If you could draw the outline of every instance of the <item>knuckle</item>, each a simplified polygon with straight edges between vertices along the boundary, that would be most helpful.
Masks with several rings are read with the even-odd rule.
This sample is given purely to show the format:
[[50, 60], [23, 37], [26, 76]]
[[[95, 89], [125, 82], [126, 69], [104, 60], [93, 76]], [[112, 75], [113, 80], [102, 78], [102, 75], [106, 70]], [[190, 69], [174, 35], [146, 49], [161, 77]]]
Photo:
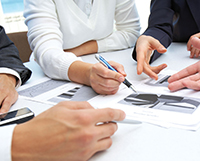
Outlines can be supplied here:
[[87, 145], [93, 142], [93, 141], [95, 137], [95, 136], [94, 132], [92, 132], [87, 129], [88, 130], [83, 130], [82, 133], [82, 138], [81, 136], [80, 140], [83, 145]]
[[107, 69], [106, 69], [102, 71], [102, 75], [105, 77], [108, 77], [109, 76], [109, 72], [111, 72]]
[[89, 114], [85, 113], [81, 113], [77, 115], [77, 120], [78, 120], [80, 124], [87, 125], [91, 123], [92, 122], [92, 118]]
[[80, 154], [81, 160], [88, 160], [95, 152], [93, 148], [84, 148], [84, 149]]
[[115, 116], [114, 111], [114, 110], [110, 108], [109, 107], [107, 112], [110, 119], [113, 120]]
[[108, 89], [110, 85], [110, 82], [107, 78], [106, 81], [105, 79], [103, 83], [104, 85], [104, 87], [105, 85]]

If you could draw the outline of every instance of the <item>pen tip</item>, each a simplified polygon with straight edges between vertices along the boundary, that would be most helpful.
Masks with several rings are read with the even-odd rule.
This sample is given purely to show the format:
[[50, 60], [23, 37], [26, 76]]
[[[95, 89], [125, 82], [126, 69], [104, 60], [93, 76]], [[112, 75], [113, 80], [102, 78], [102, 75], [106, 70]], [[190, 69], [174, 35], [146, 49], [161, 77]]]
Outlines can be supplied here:
[[138, 93], [135, 88], [131, 85], [130, 88], [136, 93]]

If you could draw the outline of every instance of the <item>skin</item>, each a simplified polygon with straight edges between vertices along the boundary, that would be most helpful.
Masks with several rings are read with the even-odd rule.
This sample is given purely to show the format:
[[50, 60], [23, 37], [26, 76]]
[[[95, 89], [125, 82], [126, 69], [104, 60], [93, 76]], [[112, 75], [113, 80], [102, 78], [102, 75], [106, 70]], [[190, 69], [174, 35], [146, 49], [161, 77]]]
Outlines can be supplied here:
[[151, 53], [155, 50], [156, 50], [160, 53], [165, 53], [167, 50], [159, 41], [150, 36], [147, 36], [143, 35], [139, 37], [136, 44], [137, 62], [137, 73], [139, 76], [143, 72], [153, 79], [157, 80], [158, 78], [157, 74], [162, 70], [168, 66], [166, 64], [162, 64], [158, 66], [152, 67], [150, 66], [149, 62], [151, 57]]
[[[119, 73], [110, 70], [105, 67], [100, 63], [92, 64], [79, 61], [74, 61], [76, 62], [72, 63], [69, 69], [68, 74], [69, 77], [72, 81], [92, 87], [96, 93], [101, 94], [114, 94], [118, 91], [119, 87], [120, 84], [124, 81], [126, 74], [122, 65], [112, 61], [108, 61], [118, 72]], [[80, 56], [93, 53], [97, 53], [98, 51], [97, 41], [89, 41], [77, 47], [72, 49], [64, 50], [65, 51], [74, 53], [75, 55]]]
[[86, 42], [77, 47], [71, 49], [67, 49], [63, 51], [70, 52], [74, 53], [76, 56], [88, 55], [87, 54], [97, 53], [98, 51], [98, 46], [96, 41], [95, 40], [91, 40], [91, 41]]
[[[176, 91], [185, 87], [196, 90], [200, 90], [200, 61], [198, 61], [198, 62], [192, 65], [191, 65], [175, 74], [171, 76], [168, 80], [169, 83], [168, 88], [172, 91]], [[200, 39], [196, 37], [192, 37], [190, 40], [191, 45], [195, 48], [198, 49], [200, 49]]]
[[12, 104], [13, 104], [17, 101], [18, 95], [17, 91], [15, 90], [16, 82], [16, 78], [14, 76], [7, 74], [0, 74], [0, 94], [1, 92], [0, 98], [1, 106], [0, 113], [3, 113], [8, 112]]
[[[198, 33], [194, 35], [190, 37], [190, 38], [187, 44], [187, 50], [190, 51], [190, 58], [194, 58], [194, 57], [198, 58], [200, 55], [200, 51], [198, 43], [198, 40], [200, 37], [200, 33]], [[197, 41], [195, 41], [195, 37], [197, 40]]]
[[[162, 64], [158, 66], [154, 67], [150, 67], [149, 62], [151, 57], [151, 53], [155, 50], [162, 54], [166, 52], [167, 50], [159, 41], [150, 36], [141, 35], [138, 39], [136, 44], [137, 60], [137, 72], [139, 76], [142, 72], [143, 72], [153, 79], [157, 80], [158, 78], [157, 74], [162, 70], [168, 66], [166, 64]], [[200, 55], [200, 51], [199, 47], [195, 47], [192, 41], [194, 41], [193, 38], [200, 38], [200, 33], [198, 33], [196, 34], [191, 36], [187, 44], [187, 50], [190, 51], [190, 58], [199, 57]]]
[[[98, 151], [106, 150], [110, 147], [112, 143], [111, 136], [116, 132], [117, 128], [117, 124], [110, 121], [122, 121], [125, 117], [125, 113], [120, 110], [107, 108], [105, 109], [93, 109], [88, 102], [76, 102], [66, 101], [58, 104], [29, 121], [23, 124], [17, 125], [14, 130], [12, 142], [12, 161], [30, 161], [34, 160], [41, 161], [80, 161], [87, 160]], [[96, 125], [101, 122], [105, 122], [106, 123]], [[27, 144], [21, 144], [23, 143], [29, 143]]]

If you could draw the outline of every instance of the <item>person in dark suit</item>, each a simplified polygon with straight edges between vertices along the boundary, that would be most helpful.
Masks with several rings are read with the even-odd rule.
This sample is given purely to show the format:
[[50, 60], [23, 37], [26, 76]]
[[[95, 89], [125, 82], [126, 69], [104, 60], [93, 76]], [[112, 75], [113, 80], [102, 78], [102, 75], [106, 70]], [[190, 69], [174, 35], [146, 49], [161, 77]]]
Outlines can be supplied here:
[[1, 25], [0, 28], [0, 94], [1, 92], [0, 99], [0, 104], [1, 106], [0, 113], [3, 113], [8, 111], [13, 103], [15, 103], [18, 97], [18, 92], [17, 94], [16, 88], [23, 84], [29, 79], [31, 75], [31, 71], [23, 65], [23, 63], [20, 58], [19, 55], [18, 51], [14, 44], [8, 37], [5, 32], [3, 27]]
[[163, 69], [168, 66], [165, 63], [155, 67], [151, 67], [149, 64], [156, 60], [161, 54], [167, 52], [166, 48], [170, 45], [172, 41], [175, 42], [188, 42], [187, 47], [190, 52], [190, 57], [198, 57], [200, 53], [200, 50], [195, 48], [191, 45], [190, 38], [194, 37], [200, 37], [200, 18], [199, 14], [200, 2], [199, 0], [152, 0], [151, 4], [148, 28], [146, 30], [138, 39], [134, 50], [132, 56], [138, 63], [137, 68], [137, 73], [140, 74], [143, 72], [150, 76], [152, 78], [157, 80], [158, 78], [157, 74]]

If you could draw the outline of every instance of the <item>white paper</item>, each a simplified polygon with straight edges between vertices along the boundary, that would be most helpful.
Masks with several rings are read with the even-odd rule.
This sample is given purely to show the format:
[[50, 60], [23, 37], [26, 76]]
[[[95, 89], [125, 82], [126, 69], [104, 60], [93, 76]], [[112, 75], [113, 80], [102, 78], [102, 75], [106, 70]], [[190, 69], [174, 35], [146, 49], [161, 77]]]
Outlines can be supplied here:
[[118, 93], [114, 95], [102, 96], [100, 95], [88, 101], [88, 102], [97, 108], [102, 108], [109, 107], [123, 110], [129, 118], [140, 121], [154, 124], [160, 126], [167, 127], [173, 127], [185, 129], [190, 130], [197, 130], [200, 125], [200, 92], [188, 89], [181, 90], [177, 92], [170, 92], [167, 87], [168, 83], [167, 82], [167, 78], [173, 73], [167, 72], [171, 74], [160, 74], [157, 82], [149, 78], [143, 81], [138, 83], [134, 82], [134, 85], [138, 91], [137, 94], [132, 91], [126, 87], [120, 86]]
[[53, 80], [49, 78], [45, 77], [33, 83], [28, 84], [21, 86], [18, 90], [18, 92], [21, 97], [25, 97], [28, 99], [33, 100], [42, 101], [47, 103], [56, 104], [62, 101], [70, 101], [68, 100], [75, 101], [87, 101], [92, 98], [98, 95], [93, 91], [93, 89], [91, 87], [85, 86], [75, 83], [67, 81], [61, 80]]

